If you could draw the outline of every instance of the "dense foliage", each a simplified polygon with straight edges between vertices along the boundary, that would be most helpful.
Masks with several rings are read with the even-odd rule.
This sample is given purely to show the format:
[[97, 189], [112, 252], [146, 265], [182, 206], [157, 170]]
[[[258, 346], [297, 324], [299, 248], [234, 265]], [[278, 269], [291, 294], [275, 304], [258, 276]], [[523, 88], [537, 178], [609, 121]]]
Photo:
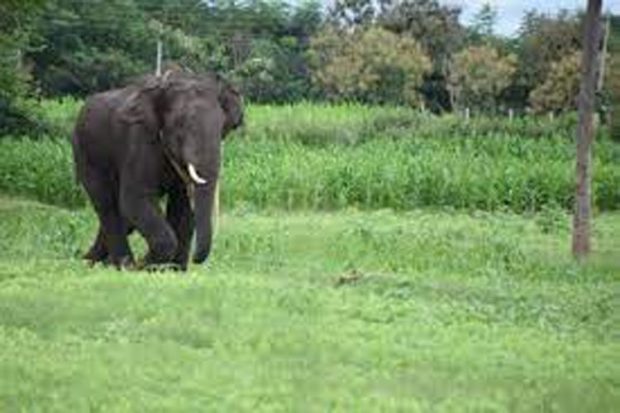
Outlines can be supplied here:
[[343, 98], [375, 103], [394, 103], [416, 105], [421, 100], [418, 91], [422, 83], [423, 76], [430, 68], [430, 61], [416, 41], [410, 38], [401, 36], [380, 28], [372, 28], [365, 30], [359, 30], [351, 34], [335, 30], [324, 30], [312, 40], [311, 53], [316, 81], [331, 98]]
[[577, 98], [581, 79], [580, 72], [582, 53], [574, 52], [551, 64], [551, 69], [546, 77], [545, 81], [530, 93], [530, 102], [534, 111], [541, 113], [548, 112], [557, 112], [573, 110], [577, 108]]
[[[560, 83], [571, 83], [575, 69], [572, 58], [581, 48], [581, 14], [563, 11], [556, 15], [529, 12], [523, 16], [521, 27], [516, 38], [505, 38], [494, 33], [496, 10], [488, 4], [483, 5], [468, 26], [463, 24], [459, 8], [442, 4], [437, 0], [336, 0], [329, 8], [314, 0], [290, 3], [282, 0], [218, 0], [207, 2], [188, 0], [122, 0], [100, 1], [68, 0], [32, 0], [24, 2], [4, 1], [0, 7], [0, 130], [8, 131], [44, 129], [21, 98], [28, 95], [55, 97], [70, 95], [81, 96], [122, 84], [135, 76], [155, 69], [156, 39], [163, 39], [165, 59], [197, 71], [215, 69], [232, 78], [251, 102], [278, 103], [325, 99], [371, 103], [402, 103], [426, 107], [436, 113], [467, 106], [474, 111], [492, 113], [509, 108], [520, 111], [531, 105], [540, 111], [572, 109], [571, 96], [549, 96], [550, 102], [543, 102], [547, 90]], [[564, 88], [561, 93], [572, 93], [573, 88]]]
[[484, 46], [471, 46], [457, 53], [454, 57], [449, 82], [449, 89], [453, 97], [453, 103], [456, 109], [467, 107], [473, 107], [491, 113], [498, 108], [498, 100], [502, 93], [510, 84], [515, 71], [516, 61], [514, 55], [500, 56], [495, 48]]

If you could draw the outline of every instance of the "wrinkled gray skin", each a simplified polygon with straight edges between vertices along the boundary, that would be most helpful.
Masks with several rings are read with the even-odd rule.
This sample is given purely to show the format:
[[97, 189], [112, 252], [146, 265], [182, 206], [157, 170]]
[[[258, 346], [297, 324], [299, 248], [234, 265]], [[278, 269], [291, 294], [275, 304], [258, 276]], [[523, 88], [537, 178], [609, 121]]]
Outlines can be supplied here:
[[[184, 73], [167, 73], [161, 77], [148, 76], [130, 86], [93, 95], [87, 100], [77, 120], [72, 140], [77, 181], [83, 185], [99, 218], [99, 230], [95, 241], [84, 257], [92, 262], [106, 262], [118, 267], [133, 266], [134, 259], [128, 243], [128, 234], [135, 228], [144, 238], [149, 246], [142, 265], [171, 264], [183, 270], [187, 268], [192, 235], [196, 226], [196, 247], [193, 258], [196, 263], [203, 263], [210, 253], [212, 234], [211, 214], [220, 164], [220, 142], [228, 133], [243, 123], [242, 99], [234, 88], [216, 75], [192, 75]], [[194, 165], [196, 172], [206, 183], [197, 183], [187, 174], [189, 164]], [[167, 195], [165, 214], [159, 209], [159, 200]], [[190, 196], [194, 196], [192, 209]]]

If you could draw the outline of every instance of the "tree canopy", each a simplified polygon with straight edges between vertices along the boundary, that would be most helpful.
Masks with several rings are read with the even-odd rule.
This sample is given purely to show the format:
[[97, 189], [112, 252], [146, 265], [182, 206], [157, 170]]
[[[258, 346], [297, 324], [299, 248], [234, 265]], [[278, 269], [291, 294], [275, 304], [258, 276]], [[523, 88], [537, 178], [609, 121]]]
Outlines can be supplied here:
[[495, 31], [496, 11], [489, 3], [482, 6], [470, 22], [463, 22], [460, 9], [435, 0], [336, 0], [326, 9], [319, 0], [305, 0], [293, 3], [282, 0], [107, 0], [3, 0], [0, 5], [0, 117], [19, 112], [21, 98], [25, 96], [81, 96], [120, 85], [137, 75], [154, 70], [157, 38], [163, 41], [165, 59], [196, 71], [216, 70], [234, 79], [249, 101], [278, 103], [317, 99], [350, 100], [372, 103], [423, 105], [436, 112], [449, 111], [464, 105], [478, 111], [494, 112], [502, 108], [563, 111], [572, 109], [573, 80], [575, 75], [574, 55], [581, 50], [582, 13], [563, 11], [553, 15], [530, 11], [525, 14], [516, 38], [504, 38]]

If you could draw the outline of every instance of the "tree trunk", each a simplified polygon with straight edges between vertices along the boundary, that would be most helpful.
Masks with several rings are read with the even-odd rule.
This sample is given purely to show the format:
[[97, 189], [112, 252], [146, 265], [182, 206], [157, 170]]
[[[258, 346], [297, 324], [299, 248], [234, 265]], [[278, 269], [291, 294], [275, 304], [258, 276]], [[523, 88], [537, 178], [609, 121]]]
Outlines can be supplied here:
[[580, 91], [578, 100], [579, 122], [577, 130], [576, 190], [573, 229], [572, 250], [574, 257], [581, 261], [587, 257], [591, 249], [590, 238], [591, 204], [591, 144], [593, 140], [594, 132], [593, 116], [597, 78], [598, 49], [600, 44], [601, 28], [600, 20], [602, 4], [602, 0], [588, 0], [588, 4], [585, 23], [582, 62], [582, 75]]

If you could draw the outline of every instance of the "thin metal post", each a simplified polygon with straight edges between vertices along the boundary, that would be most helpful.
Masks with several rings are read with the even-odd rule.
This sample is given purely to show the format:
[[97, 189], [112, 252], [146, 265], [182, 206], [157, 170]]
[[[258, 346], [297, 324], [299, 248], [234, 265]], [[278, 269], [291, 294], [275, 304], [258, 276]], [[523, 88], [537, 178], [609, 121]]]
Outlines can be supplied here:
[[160, 35], [157, 41], [157, 51], [156, 72], [156, 76], [161, 76], [162, 68], [162, 63], [163, 43]]

